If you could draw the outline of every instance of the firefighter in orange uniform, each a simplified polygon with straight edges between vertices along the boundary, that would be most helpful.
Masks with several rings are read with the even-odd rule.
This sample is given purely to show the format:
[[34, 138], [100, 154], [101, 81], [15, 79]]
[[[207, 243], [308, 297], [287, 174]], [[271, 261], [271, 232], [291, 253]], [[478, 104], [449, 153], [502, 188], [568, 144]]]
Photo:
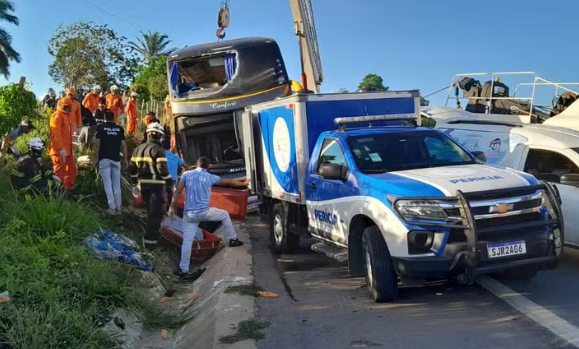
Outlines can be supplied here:
[[54, 166], [53, 171], [56, 176], [64, 183], [65, 188], [69, 190], [73, 187], [77, 172], [73, 151], [72, 137], [74, 132], [71, 115], [74, 104], [74, 100], [68, 97], [59, 100], [57, 111], [52, 114], [50, 118], [50, 142], [47, 153], [50, 155]]
[[100, 95], [101, 91], [101, 87], [98, 85], [94, 85], [92, 91], [87, 94], [84, 99], [82, 104], [88, 109], [90, 110], [92, 114], [99, 108], [99, 104], [101, 99]]
[[138, 118], [138, 114], [137, 103], [138, 94], [136, 92], [132, 92], [130, 96], [130, 99], [127, 105], [126, 112], [128, 118], [127, 125], [127, 133], [130, 134], [134, 134], [136, 130], [136, 126]]
[[110, 93], [106, 95], [106, 108], [111, 110], [114, 115], [114, 123], [117, 123], [119, 117], [123, 112], [125, 108], [123, 103], [122, 96], [118, 92], [119, 88], [115, 85], [112, 85]]
[[69, 114], [70, 119], [73, 133], [80, 133], [80, 131], [82, 124], [81, 108], [81, 104], [76, 98], [75, 88], [68, 88], [66, 92], [68, 97], [72, 100], [71, 112]]

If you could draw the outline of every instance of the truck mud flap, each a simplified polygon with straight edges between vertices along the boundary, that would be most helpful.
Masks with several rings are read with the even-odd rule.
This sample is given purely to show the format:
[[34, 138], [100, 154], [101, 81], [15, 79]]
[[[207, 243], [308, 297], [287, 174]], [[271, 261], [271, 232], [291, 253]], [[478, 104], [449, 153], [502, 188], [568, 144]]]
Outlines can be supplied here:
[[[564, 223], [560, 205], [551, 186], [545, 183], [541, 183], [537, 185], [504, 189], [465, 193], [458, 189], [457, 194], [458, 204], [468, 247], [465, 256], [465, 272], [461, 277], [461, 281], [468, 284], [472, 284], [477, 275], [532, 265], [544, 265], [555, 264], [562, 252], [564, 237]], [[539, 227], [551, 227], [553, 232], [550, 238], [549, 255], [521, 260], [504, 262], [487, 266], [479, 266], [477, 251], [478, 235], [490, 232], [509, 231]], [[486, 197], [497, 195], [505, 197], [512, 195], [519, 195], [525, 192], [542, 190], [545, 200], [544, 204], [549, 214], [549, 219], [540, 222], [536, 221], [480, 228], [477, 225], [470, 205], [470, 201], [482, 200]]]

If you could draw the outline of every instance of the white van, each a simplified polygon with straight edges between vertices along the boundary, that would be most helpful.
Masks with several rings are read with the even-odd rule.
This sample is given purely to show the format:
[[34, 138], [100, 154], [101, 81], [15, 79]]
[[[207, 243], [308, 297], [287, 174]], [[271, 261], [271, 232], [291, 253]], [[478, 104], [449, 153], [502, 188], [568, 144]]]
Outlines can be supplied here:
[[563, 217], [565, 221], [565, 243], [569, 246], [579, 248], [579, 131], [566, 128], [536, 124], [519, 124], [497, 121], [481, 120], [474, 114], [452, 108], [436, 108], [422, 108], [422, 124], [433, 127], [455, 139], [471, 152], [484, 152], [487, 164], [511, 168], [533, 174], [537, 179], [542, 180], [555, 184], [561, 196], [562, 201]]

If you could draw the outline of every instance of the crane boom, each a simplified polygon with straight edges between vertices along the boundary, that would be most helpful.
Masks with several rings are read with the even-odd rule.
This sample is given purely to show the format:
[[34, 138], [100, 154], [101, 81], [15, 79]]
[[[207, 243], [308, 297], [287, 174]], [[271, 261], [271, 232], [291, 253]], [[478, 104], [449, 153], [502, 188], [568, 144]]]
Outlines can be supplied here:
[[318, 44], [313, 12], [311, 4], [311, 0], [289, 0], [291, 7], [296, 35], [299, 43], [302, 74], [302, 84], [307, 84], [307, 88], [318, 94], [323, 80], [323, 76], [322, 67]]

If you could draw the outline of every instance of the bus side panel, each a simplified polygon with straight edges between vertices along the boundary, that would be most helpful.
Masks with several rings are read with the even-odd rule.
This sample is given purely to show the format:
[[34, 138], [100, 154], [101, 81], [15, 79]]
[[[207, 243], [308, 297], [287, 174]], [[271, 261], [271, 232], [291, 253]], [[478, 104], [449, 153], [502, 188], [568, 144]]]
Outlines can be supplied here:
[[296, 132], [294, 120], [294, 111], [293, 106], [286, 105], [262, 110], [258, 112], [258, 119], [263, 152], [262, 164], [265, 172], [264, 185], [264, 189], [267, 193], [268, 188], [271, 192], [271, 197], [293, 202], [299, 202], [299, 189], [296, 150]]

